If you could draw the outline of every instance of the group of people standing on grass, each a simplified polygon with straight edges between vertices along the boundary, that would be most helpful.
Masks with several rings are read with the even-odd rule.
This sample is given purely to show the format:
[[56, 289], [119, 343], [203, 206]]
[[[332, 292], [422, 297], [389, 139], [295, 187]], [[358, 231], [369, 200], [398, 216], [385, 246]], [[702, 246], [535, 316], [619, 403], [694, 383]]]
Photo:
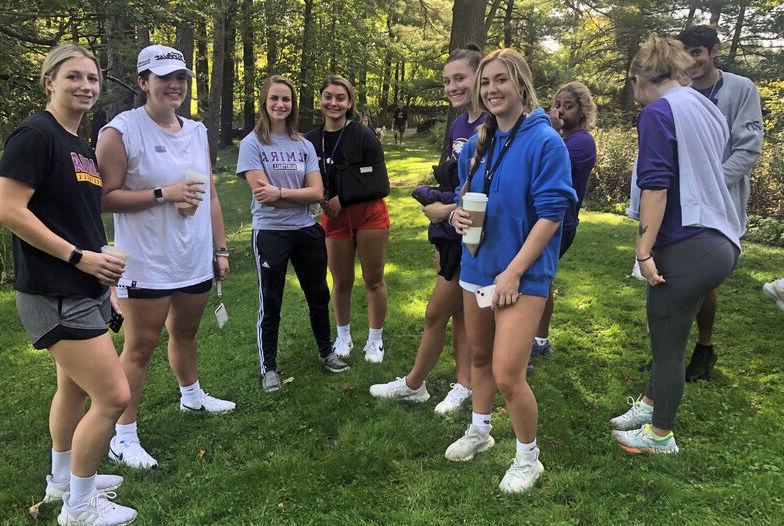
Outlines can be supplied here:
[[[129, 524], [137, 511], [111, 501], [123, 477], [95, 473], [108, 446], [110, 460], [144, 469], [158, 463], [140, 444], [136, 421], [149, 360], [166, 325], [169, 363], [181, 389], [180, 410], [224, 414], [236, 406], [206, 393], [198, 383], [196, 335], [214, 277], [221, 280], [230, 272], [220, 204], [212, 178], [204, 125], [175, 114], [185, 99], [189, 69], [178, 50], [152, 45], [138, 54], [138, 85], [147, 98], [143, 107], [121, 113], [101, 130], [96, 152], [77, 137], [80, 120], [97, 100], [103, 80], [96, 57], [78, 45], [53, 48], [43, 62], [41, 82], [48, 95], [47, 109], [23, 121], [7, 140], [0, 166], [0, 221], [13, 231], [18, 312], [35, 348], [48, 349], [57, 366], [57, 387], [50, 413], [52, 467], [44, 499], [64, 501], [58, 524]], [[465, 462], [494, 445], [490, 415], [496, 390], [502, 393], [516, 438], [516, 453], [498, 488], [513, 493], [530, 489], [545, 469], [539, 459], [537, 401], [527, 380], [531, 354], [552, 354], [548, 332], [556, 267], [575, 239], [580, 207], [597, 154], [589, 129], [597, 111], [587, 87], [575, 81], [557, 89], [549, 115], [539, 105], [530, 68], [519, 52], [504, 48], [483, 56], [476, 46], [453, 51], [443, 69], [444, 91], [454, 108], [466, 111], [452, 123], [446, 161], [437, 170], [438, 189], [419, 192], [436, 256], [437, 279], [426, 311], [424, 331], [413, 367], [405, 377], [369, 388], [372, 396], [421, 402], [429, 398], [425, 380], [443, 350], [448, 320], [452, 319], [457, 381], [435, 411], [447, 414], [471, 398], [472, 417], [465, 433], [446, 449], [446, 459]], [[645, 107], [638, 118], [639, 153], [634, 172], [632, 212], [640, 220], [635, 253], [648, 287], [647, 309], [653, 361], [647, 389], [627, 412], [611, 421], [617, 442], [630, 452], [678, 452], [672, 432], [686, 377], [683, 357], [692, 320], [707, 320], [711, 295], [737, 264], [744, 227], [749, 174], [762, 144], [760, 100], [750, 80], [715, 69], [716, 30], [695, 26], [673, 39], [651, 36], [640, 49], [629, 70], [637, 100]], [[341, 76], [328, 76], [318, 92], [324, 123], [300, 137], [295, 89], [287, 78], [273, 75], [263, 84], [258, 125], [242, 140], [236, 172], [251, 186], [252, 246], [260, 285], [256, 333], [262, 388], [268, 392], [282, 387], [276, 368], [281, 307], [289, 259], [305, 294], [321, 366], [333, 373], [344, 372], [353, 346], [350, 327], [355, 258], [358, 254], [367, 293], [369, 331], [363, 357], [374, 364], [384, 360], [382, 333], [387, 307], [384, 267], [390, 222], [384, 198], [389, 189], [382, 147], [371, 129], [351, 121], [356, 98], [350, 82]], [[487, 196], [480, 245], [470, 250], [460, 240], [477, 219], [462, 207], [467, 192]], [[100, 211], [114, 211], [116, 244], [125, 254], [107, 248]], [[708, 372], [715, 361], [702, 332], [693, 359]], [[119, 358], [106, 331], [125, 317], [125, 342]], [[338, 336], [332, 342], [328, 308], [331, 296]], [[477, 294], [489, 294], [490, 309], [479, 307]], [[314, 203], [323, 211], [321, 225], [313, 215]], [[334, 281], [331, 295], [325, 277], [328, 268]]]

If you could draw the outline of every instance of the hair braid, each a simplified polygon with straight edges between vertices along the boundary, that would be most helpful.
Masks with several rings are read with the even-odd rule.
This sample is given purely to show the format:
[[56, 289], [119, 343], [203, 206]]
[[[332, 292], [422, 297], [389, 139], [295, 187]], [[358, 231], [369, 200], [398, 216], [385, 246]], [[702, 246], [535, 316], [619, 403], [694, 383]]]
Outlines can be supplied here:
[[490, 114], [484, 123], [477, 128], [477, 145], [474, 155], [471, 159], [469, 173], [461, 191], [460, 195], [461, 199], [467, 191], [478, 168], [489, 144], [494, 136], [497, 129], [497, 120], [495, 115]]

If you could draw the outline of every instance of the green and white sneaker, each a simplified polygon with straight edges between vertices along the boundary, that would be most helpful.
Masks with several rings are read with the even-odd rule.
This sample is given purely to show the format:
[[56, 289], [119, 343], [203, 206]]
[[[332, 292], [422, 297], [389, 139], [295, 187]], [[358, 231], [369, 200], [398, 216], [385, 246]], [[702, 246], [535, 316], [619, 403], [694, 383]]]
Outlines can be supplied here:
[[643, 406], [642, 401], [642, 395], [635, 400], [631, 397], [627, 397], [627, 402], [631, 405], [630, 409], [623, 414], [610, 420], [613, 429], [620, 430], [624, 430], [635, 429], [646, 423], [651, 423], [653, 411]]
[[653, 433], [651, 429], [651, 424], [647, 423], [638, 429], [625, 431], [619, 430], [612, 431], [613, 436], [618, 442], [621, 448], [631, 453], [653, 453], [674, 454], [680, 451], [671, 432], [664, 437], [660, 437]]
[[519, 493], [524, 492], [532, 488], [540, 476], [544, 471], [544, 467], [538, 459], [533, 461], [530, 460], [527, 455], [517, 455], [511, 462], [511, 464], [501, 481], [499, 485], [500, 490], [507, 493]]
[[495, 439], [488, 433], [481, 433], [475, 425], [470, 424], [463, 436], [451, 444], [447, 449], [444, 456], [449, 460], [454, 461], [469, 461], [473, 459], [476, 453], [486, 451], [495, 445]]

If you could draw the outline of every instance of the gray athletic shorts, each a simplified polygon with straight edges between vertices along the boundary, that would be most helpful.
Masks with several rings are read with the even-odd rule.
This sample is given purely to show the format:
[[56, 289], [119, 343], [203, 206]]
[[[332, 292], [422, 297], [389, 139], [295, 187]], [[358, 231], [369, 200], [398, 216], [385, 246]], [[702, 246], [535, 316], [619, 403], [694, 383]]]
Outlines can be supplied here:
[[16, 296], [17, 312], [28, 335], [36, 349], [46, 349], [61, 340], [83, 340], [97, 337], [107, 331], [107, 324], [111, 317], [111, 308], [108, 289], [103, 295], [97, 298], [74, 298], [29, 294], [17, 291]]

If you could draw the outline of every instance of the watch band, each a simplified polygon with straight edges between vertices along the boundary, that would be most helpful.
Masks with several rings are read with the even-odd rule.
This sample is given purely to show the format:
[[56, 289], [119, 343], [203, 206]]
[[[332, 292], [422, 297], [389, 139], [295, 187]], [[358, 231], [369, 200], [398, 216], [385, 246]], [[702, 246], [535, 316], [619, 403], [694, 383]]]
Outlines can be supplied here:
[[68, 261], [69, 264], [73, 266], [77, 265], [81, 260], [83, 255], [83, 254], [82, 250], [76, 247], [74, 247], [73, 251], [72, 251]]
[[154, 194], [155, 200], [159, 203], [163, 203], [164, 201], [164, 197], [163, 192], [161, 187], [158, 187], [154, 188]]

